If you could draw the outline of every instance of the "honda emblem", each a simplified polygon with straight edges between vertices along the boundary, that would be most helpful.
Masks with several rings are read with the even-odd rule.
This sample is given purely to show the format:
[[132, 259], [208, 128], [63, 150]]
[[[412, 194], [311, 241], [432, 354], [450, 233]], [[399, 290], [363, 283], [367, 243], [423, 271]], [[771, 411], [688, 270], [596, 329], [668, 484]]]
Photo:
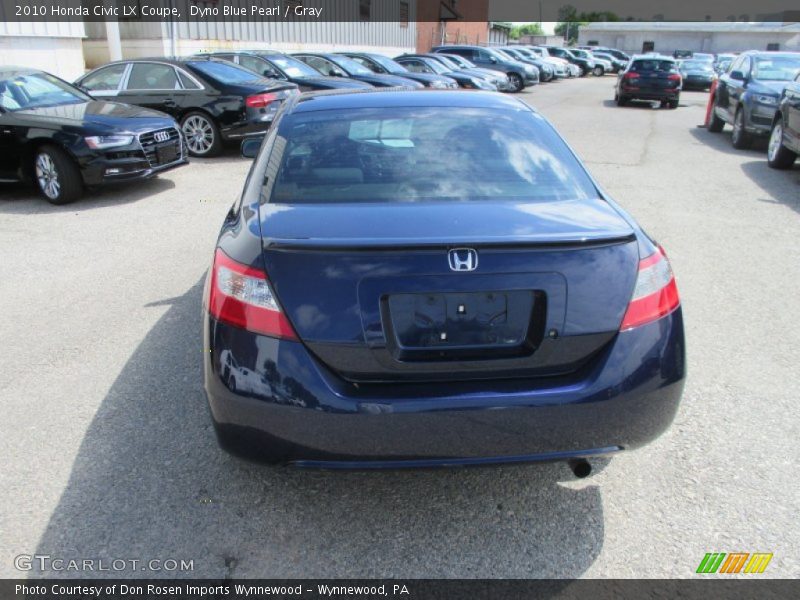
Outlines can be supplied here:
[[457, 248], [449, 250], [448, 255], [449, 266], [452, 271], [474, 271], [478, 265], [478, 255], [476, 250], [469, 248]]

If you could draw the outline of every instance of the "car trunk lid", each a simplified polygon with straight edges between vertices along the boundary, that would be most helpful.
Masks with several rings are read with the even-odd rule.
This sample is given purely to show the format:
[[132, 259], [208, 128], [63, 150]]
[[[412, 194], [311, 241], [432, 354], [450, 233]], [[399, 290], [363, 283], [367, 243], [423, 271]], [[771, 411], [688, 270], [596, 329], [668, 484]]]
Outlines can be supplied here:
[[328, 367], [352, 381], [398, 381], [511, 377], [560, 374], [576, 370], [607, 343], [617, 331], [633, 288], [639, 256], [635, 236], [629, 224], [604, 200], [538, 202], [447, 202], [420, 204], [346, 204], [262, 205], [261, 214], [265, 267], [279, 301], [303, 343]]

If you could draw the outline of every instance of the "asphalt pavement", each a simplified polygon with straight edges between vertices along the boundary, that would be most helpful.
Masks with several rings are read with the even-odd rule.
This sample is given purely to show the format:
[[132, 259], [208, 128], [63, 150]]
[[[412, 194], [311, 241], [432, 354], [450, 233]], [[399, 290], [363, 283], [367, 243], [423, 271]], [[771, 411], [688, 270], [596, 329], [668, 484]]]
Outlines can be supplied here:
[[643, 104], [618, 109], [613, 103], [613, 76], [543, 84], [520, 95], [553, 122], [599, 181], [665, 247], [676, 273], [686, 319], [689, 375], [681, 408], [671, 429], [650, 446], [597, 463], [593, 477], [577, 481], [564, 464], [449, 470], [367, 473], [311, 472], [250, 464], [226, 455], [216, 445], [201, 384], [200, 292], [221, 220], [240, 190], [249, 165], [233, 148], [220, 158], [200, 161], [142, 184], [103, 189], [72, 205], [54, 208], [21, 186], [0, 187], [0, 339], [3, 343], [0, 396], [0, 578], [31, 574], [15, 568], [15, 556], [42, 555], [63, 559], [192, 561], [193, 570], [143, 571], [141, 564], [118, 571], [43, 571], [48, 576], [335, 577], [691, 577], [706, 552], [773, 552], [765, 577], [800, 577], [800, 485], [794, 472], [800, 429], [800, 243], [800, 164], [785, 173], [768, 169], [763, 146], [746, 152], [732, 149], [729, 130], [715, 135], [701, 128], [707, 94], [686, 91], [676, 111]]

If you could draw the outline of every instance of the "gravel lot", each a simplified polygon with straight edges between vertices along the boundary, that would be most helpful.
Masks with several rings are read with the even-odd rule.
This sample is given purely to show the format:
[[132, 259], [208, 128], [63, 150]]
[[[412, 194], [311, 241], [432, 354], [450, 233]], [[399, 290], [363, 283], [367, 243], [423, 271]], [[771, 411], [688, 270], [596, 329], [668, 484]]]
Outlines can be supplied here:
[[[543, 85], [521, 95], [554, 123], [606, 189], [666, 247], [676, 271], [687, 323], [689, 377], [681, 409], [671, 430], [652, 445], [599, 465], [591, 479], [575, 480], [564, 464], [415, 472], [331, 473], [269, 468], [232, 459], [216, 447], [201, 386], [200, 302], [202, 283], [222, 217], [239, 192], [249, 164], [233, 149], [220, 159], [204, 160], [140, 185], [105, 189], [67, 207], [52, 207], [22, 187], [0, 187], [0, 335], [5, 347], [0, 385], [0, 577], [19, 576], [13, 557], [33, 553], [65, 558], [194, 559], [194, 572], [155, 575], [210, 577], [691, 577], [706, 551], [775, 552], [765, 576], [800, 577], [800, 486], [793, 472], [799, 439], [800, 329], [800, 165], [785, 173], [768, 169], [763, 150], [737, 151], [730, 146], [730, 131], [714, 135], [701, 128], [707, 94], [687, 91], [678, 110], [613, 106], [613, 76]], [[155, 574], [124, 570], [127, 577]]]

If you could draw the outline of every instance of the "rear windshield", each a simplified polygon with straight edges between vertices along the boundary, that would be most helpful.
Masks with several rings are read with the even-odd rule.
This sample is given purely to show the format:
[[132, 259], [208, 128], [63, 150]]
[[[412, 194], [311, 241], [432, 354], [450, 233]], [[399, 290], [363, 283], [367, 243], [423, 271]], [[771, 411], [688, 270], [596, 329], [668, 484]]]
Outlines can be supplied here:
[[239, 84], [253, 82], [261, 79], [260, 76], [244, 68], [231, 64], [219, 61], [193, 61], [186, 63], [191, 67], [211, 79], [224, 84]]
[[713, 67], [712, 63], [704, 61], [685, 61], [681, 66], [682, 69], [689, 70], [695, 70], [712, 71]]
[[643, 60], [637, 60], [632, 63], [630, 70], [635, 72], [656, 71], [656, 72], [673, 70], [677, 67], [675, 61], [652, 59], [645, 59]]
[[588, 176], [554, 130], [539, 116], [527, 110], [441, 107], [415, 107], [411, 108], [374, 108], [318, 111], [289, 115], [281, 121], [269, 164], [278, 166], [274, 177], [267, 173], [265, 194], [271, 203], [425, 202], [432, 201], [506, 200], [526, 202], [598, 197]]

